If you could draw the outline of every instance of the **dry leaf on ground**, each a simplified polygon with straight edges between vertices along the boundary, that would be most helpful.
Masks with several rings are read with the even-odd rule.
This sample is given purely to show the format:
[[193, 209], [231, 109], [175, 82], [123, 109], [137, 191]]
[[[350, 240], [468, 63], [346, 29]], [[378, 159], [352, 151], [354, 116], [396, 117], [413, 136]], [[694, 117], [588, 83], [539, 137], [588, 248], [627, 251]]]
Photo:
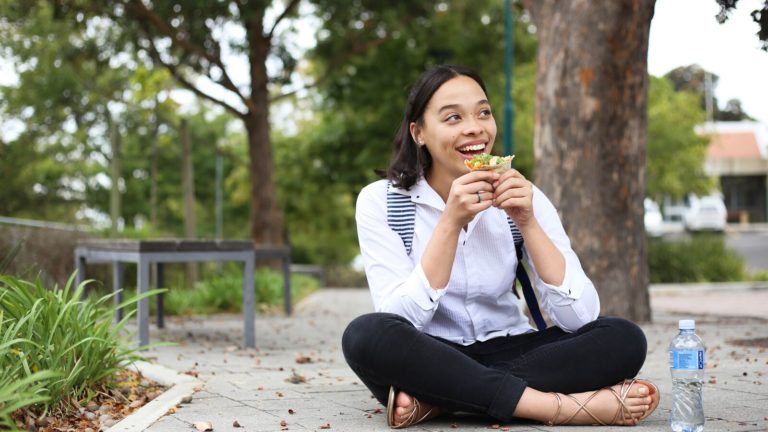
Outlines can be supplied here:
[[214, 430], [212, 424], [209, 422], [195, 422], [193, 424], [196, 429], [201, 432], [207, 432], [212, 431]]

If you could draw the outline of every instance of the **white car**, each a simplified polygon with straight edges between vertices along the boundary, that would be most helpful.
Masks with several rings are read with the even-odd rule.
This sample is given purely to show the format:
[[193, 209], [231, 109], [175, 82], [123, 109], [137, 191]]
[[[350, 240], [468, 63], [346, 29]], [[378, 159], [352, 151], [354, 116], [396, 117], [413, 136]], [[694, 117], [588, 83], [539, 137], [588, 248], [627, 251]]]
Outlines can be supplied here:
[[708, 230], [721, 232], [725, 230], [727, 217], [727, 210], [722, 198], [716, 194], [704, 197], [692, 199], [688, 208], [683, 215], [683, 220], [686, 231], [703, 231]]
[[653, 237], [658, 237], [662, 235], [663, 219], [662, 214], [657, 203], [649, 198], [644, 198], [644, 222], [646, 233]]

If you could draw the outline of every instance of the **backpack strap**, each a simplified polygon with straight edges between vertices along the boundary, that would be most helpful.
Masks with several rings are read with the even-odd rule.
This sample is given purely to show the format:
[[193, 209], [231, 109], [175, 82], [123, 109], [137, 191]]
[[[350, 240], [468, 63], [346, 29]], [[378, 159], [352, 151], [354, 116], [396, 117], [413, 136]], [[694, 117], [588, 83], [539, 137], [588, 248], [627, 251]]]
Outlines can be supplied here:
[[397, 233], [401, 238], [408, 255], [411, 255], [413, 237], [415, 226], [415, 218], [416, 206], [411, 200], [410, 196], [397, 193], [391, 190], [391, 182], [387, 182], [387, 220], [389, 227]]
[[[391, 182], [387, 182], [387, 220], [389, 227], [401, 237], [407, 254], [411, 255], [413, 237], [415, 228], [415, 217], [416, 207], [408, 195], [402, 195], [391, 190]], [[539, 308], [538, 303], [529, 278], [522, 263], [523, 255], [523, 236], [511, 218], [507, 217], [508, 224], [514, 241], [518, 264], [516, 268], [516, 278], [520, 281], [525, 301], [538, 330], [542, 330], [547, 327]], [[513, 284], [513, 292], [518, 296]]]
[[[515, 223], [507, 215], [507, 220], [512, 234], [515, 245], [516, 254], [518, 261], [516, 269], [516, 277], [520, 282], [525, 300], [531, 315], [538, 329], [541, 330], [548, 328], [541, 313], [531, 282], [522, 263], [523, 259], [523, 237]], [[519, 297], [516, 290], [513, 289], [514, 294]]]

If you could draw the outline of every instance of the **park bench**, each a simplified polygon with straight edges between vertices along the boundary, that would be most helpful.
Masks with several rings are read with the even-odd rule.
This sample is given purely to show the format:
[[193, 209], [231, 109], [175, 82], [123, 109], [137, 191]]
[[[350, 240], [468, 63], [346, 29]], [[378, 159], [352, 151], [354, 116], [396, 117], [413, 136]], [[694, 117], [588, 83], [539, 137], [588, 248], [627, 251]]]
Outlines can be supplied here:
[[[123, 273], [125, 263], [135, 263], [137, 267], [137, 294], [141, 295], [149, 290], [150, 280], [150, 268], [156, 264], [156, 274], [157, 286], [164, 286], [163, 263], [212, 262], [222, 262], [231, 261], [243, 263], [243, 312], [244, 324], [243, 347], [255, 347], [255, 312], [254, 265], [257, 260], [272, 259], [279, 259], [283, 262], [284, 286], [284, 307], [286, 314], [292, 313], [290, 282], [290, 248], [286, 247], [255, 246], [251, 241], [217, 240], [129, 240], [99, 239], [79, 242], [75, 249], [75, 262], [78, 284], [86, 279], [86, 265], [100, 263], [112, 264], [113, 270], [113, 290], [117, 293], [114, 300], [117, 305], [122, 302]], [[149, 304], [146, 298], [139, 301], [137, 307], [137, 321], [139, 336], [139, 345], [143, 346], [149, 344]], [[164, 328], [163, 307], [163, 295], [157, 295], [157, 328]], [[118, 321], [122, 316], [122, 311], [118, 310]]]

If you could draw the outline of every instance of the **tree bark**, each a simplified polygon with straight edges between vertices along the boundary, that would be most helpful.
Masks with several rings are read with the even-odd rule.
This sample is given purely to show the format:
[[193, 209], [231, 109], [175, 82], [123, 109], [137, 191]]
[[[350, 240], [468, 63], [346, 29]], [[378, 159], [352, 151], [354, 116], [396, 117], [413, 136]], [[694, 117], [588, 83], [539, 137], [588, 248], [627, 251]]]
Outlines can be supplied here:
[[536, 26], [539, 42], [534, 147], [536, 182], [558, 208], [573, 247], [600, 294], [603, 315], [615, 315], [638, 321], [650, 321], [643, 201], [645, 193], [645, 158], [647, 115], [647, 55], [650, 24], [656, 0], [577, 0], [569, 1], [547, 0], [531, 0], [525, 2]]
[[110, 135], [112, 148], [111, 171], [110, 206], [111, 226], [111, 237], [117, 237], [120, 231], [120, 221], [122, 214], [122, 200], [120, 188], [120, 183], [122, 167], [121, 158], [121, 136], [117, 125], [114, 120], [110, 119]]
[[[190, 239], [196, 239], [195, 193], [194, 190], [194, 173], [192, 159], [191, 141], [188, 121], [185, 119], [181, 119], [180, 131], [182, 146], [182, 183], [184, 202], [184, 216], [185, 238]], [[198, 265], [192, 261], [187, 264], [187, 274], [188, 286], [193, 287], [198, 279]]]
[[266, 60], [271, 48], [271, 38], [263, 33], [263, 13], [253, 13], [245, 22], [249, 49], [252, 107], [243, 119], [247, 131], [250, 161], [251, 197], [251, 236], [256, 244], [284, 245], [283, 218], [278, 203], [273, 173], [273, 154], [270, 136], [268, 79], [266, 67]]

